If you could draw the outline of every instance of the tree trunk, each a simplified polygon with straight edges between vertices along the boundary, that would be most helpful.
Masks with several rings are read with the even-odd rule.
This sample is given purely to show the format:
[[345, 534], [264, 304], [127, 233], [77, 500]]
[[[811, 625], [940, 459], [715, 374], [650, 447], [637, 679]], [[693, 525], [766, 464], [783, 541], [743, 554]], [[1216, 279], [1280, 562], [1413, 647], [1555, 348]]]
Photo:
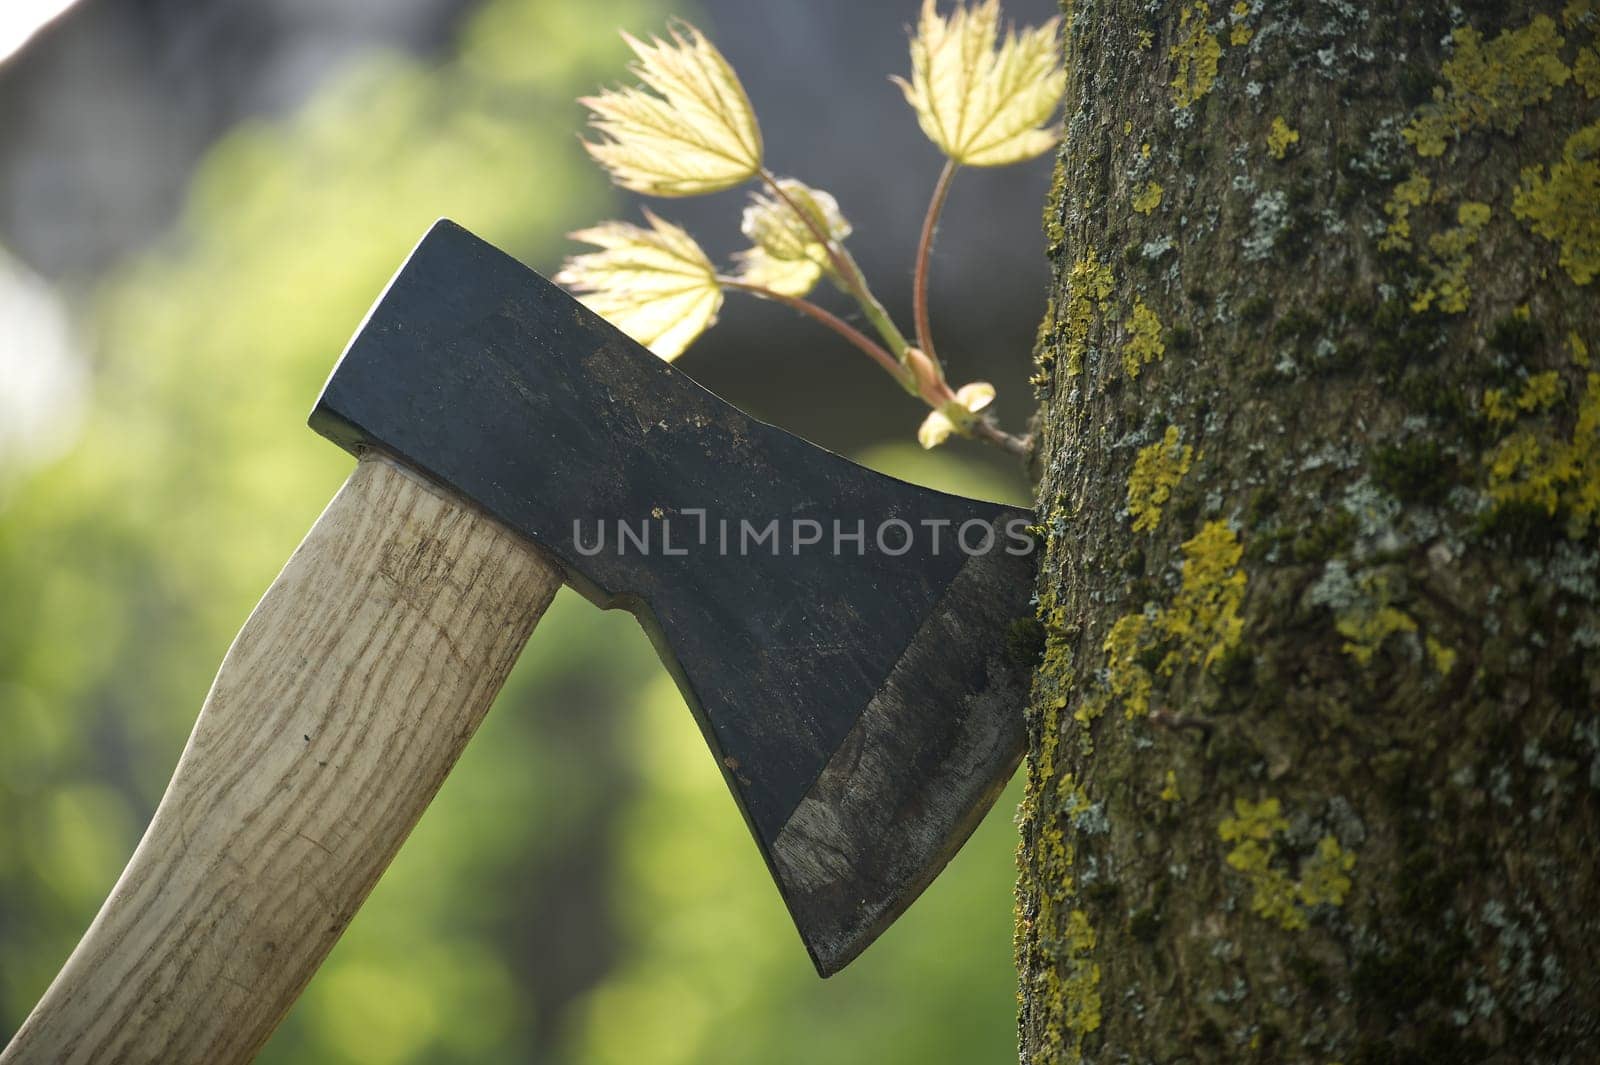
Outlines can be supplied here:
[[1591, 0], [1378, 4], [1323, 0], [1150, 4], [1140, 0], [1069, 0], [1067, 133], [1045, 219], [1056, 278], [1038, 353], [1043, 403], [1040, 510], [1048, 541], [1039, 594], [1045, 647], [1032, 702], [1017, 909], [1023, 1062], [1600, 1062], [1600, 552], [1600, 298], [1600, 5]]

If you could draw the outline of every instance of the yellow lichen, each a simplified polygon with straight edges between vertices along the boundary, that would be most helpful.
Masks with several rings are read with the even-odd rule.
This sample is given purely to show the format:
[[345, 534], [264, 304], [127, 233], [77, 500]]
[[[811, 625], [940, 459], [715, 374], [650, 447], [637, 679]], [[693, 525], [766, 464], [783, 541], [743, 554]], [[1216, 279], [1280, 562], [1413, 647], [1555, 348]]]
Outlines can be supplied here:
[[1046, 696], [1043, 702], [1039, 748], [1037, 758], [1038, 771], [1045, 777], [1053, 775], [1055, 768], [1055, 757], [1060, 743], [1060, 710], [1066, 706], [1066, 697], [1062, 695]]
[[1330, 905], [1341, 906], [1352, 887], [1352, 882], [1348, 874], [1356, 864], [1355, 856], [1344, 851], [1334, 836], [1325, 834], [1319, 841], [1315, 852], [1302, 863], [1300, 880], [1296, 892], [1304, 906]]
[[1574, 78], [1589, 97], [1600, 97], [1600, 50], [1592, 45], [1581, 49], [1572, 69]]
[[1283, 160], [1286, 156], [1290, 147], [1300, 141], [1300, 133], [1288, 125], [1282, 116], [1275, 116], [1267, 136], [1267, 144], [1270, 152], [1275, 159]]
[[1268, 798], [1256, 804], [1241, 798], [1236, 798], [1234, 804], [1235, 816], [1224, 818], [1219, 827], [1219, 836], [1226, 842], [1250, 840], [1265, 843], [1270, 842], [1275, 834], [1290, 828], [1289, 823], [1282, 815], [1280, 802], [1275, 798]]
[[1060, 738], [1060, 710], [1065, 707], [1067, 700], [1065, 695], [1058, 695], [1048, 700], [1046, 704], [1045, 720], [1046, 726], [1041, 737], [1039, 762], [1042, 772], [1048, 775], [1054, 771], [1056, 754], [1059, 747]]
[[[1574, 79], [1589, 97], [1600, 97], [1600, 49], [1592, 38], [1590, 45], [1580, 47], [1572, 68]], [[1563, 12], [1563, 22], [1570, 30], [1586, 25], [1596, 32], [1600, 32], [1600, 13], [1593, 0], [1573, 0]]]
[[1559, 507], [1560, 497], [1558, 478], [1554, 471], [1555, 464], [1545, 453], [1539, 438], [1530, 430], [1521, 430], [1501, 440], [1484, 458], [1489, 470], [1490, 497], [1500, 504], [1523, 502], [1545, 510], [1553, 516]]
[[1076, 376], [1082, 372], [1084, 355], [1087, 350], [1089, 333], [1100, 304], [1110, 296], [1115, 284], [1110, 266], [1099, 262], [1096, 250], [1092, 247], [1074, 265], [1069, 274], [1067, 285], [1068, 293], [1067, 305], [1063, 323], [1064, 345], [1067, 357], [1067, 375]]
[[1425, 638], [1425, 647], [1431, 662], [1441, 676], [1447, 676], [1453, 669], [1458, 656], [1456, 650], [1444, 644], [1431, 635]]
[[1137, 46], [1140, 51], [1147, 51], [1152, 47], [1154, 38], [1152, 32], [1146, 29], [1142, 29], [1138, 32], [1137, 39]]
[[1180, 792], [1175, 771], [1169, 768], [1165, 774], [1165, 783], [1159, 795], [1160, 800], [1170, 803], [1177, 803], [1182, 801], [1182, 796]]
[[1045, 890], [1046, 897], [1057, 898], [1069, 897], [1073, 890], [1073, 883], [1070, 873], [1070, 866], [1075, 857], [1074, 851], [1058, 819], [1052, 819], [1052, 824], [1041, 833], [1039, 852], [1042, 864], [1055, 872]]
[[[1149, 714], [1153, 678], [1140, 662], [1146, 646], [1150, 622], [1143, 613], [1124, 615], [1115, 622], [1103, 645], [1103, 650], [1107, 652], [1107, 685], [1109, 697], [1123, 705], [1129, 719]], [[1090, 698], [1079, 711], [1079, 720], [1086, 723], [1101, 712], [1103, 704]]]
[[1426, 203], [1431, 195], [1433, 187], [1430, 178], [1420, 174], [1416, 174], [1395, 186], [1383, 210], [1390, 220], [1378, 245], [1380, 250], [1408, 250], [1411, 246], [1410, 212]]
[[1051, 183], [1046, 195], [1043, 211], [1042, 222], [1049, 248], [1053, 249], [1062, 244], [1065, 238], [1064, 207], [1067, 194], [1066, 167], [1056, 167], [1051, 178]]
[[1162, 357], [1166, 348], [1162, 338], [1162, 324], [1156, 314], [1140, 300], [1136, 300], [1131, 315], [1125, 324], [1128, 335], [1122, 349], [1124, 369], [1130, 378], [1138, 378], [1142, 367]]
[[1251, 911], [1290, 932], [1308, 928], [1307, 908], [1323, 905], [1341, 906], [1353, 886], [1349, 874], [1356, 864], [1355, 856], [1345, 851], [1333, 835], [1323, 835], [1314, 852], [1302, 862], [1298, 881], [1273, 862], [1277, 854], [1278, 837], [1290, 828], [1277, 799], [1271, 797], [1255, 804], [1241, 798], [1234, 800], [1235, 816], [1223, 818], [1217, 830], [1222, 842], [1235, 844], [1226, 857], [1227, 865], [1244, 875], [1252, 887]]
[[1233, 5], [1230, 12], [1232, 24], [1230, 35], [1230, 44], [1234, 46], [1248, 45], [1254, 36], [1254, 29], [1244, 22], [1250, 12], [1249, 5], [1243, 0], [1238, 0]]
[[1483, 398], [1483, 408], [1485, 415], [1492, 423], [1507, 424], [1517, 419], [1519, 412], [1533, 412], [1549, 408], [1561, 399], [1565, 390], [1565, 384], [1557, 371], [1549, 371], [1530, 376], [1516, 396], [1512, 399], [1504, 389], [1487, 389]]
[[1459, 206], [1457, 216], [1459, 225], [1430, 236], [1428, 244], [1432, 275], [1428, 283], [1412, 300], [1412, 310], [1420, 313], [1435, 305], [1444, 313], [1460, 313], [1466, 310], [1471, 296], [1471, 290], [1467, 277], [1472, 264], [1472, 252], [1491, 216], [1491, 210], [1488, 204], [1466, 201]]
[[1390, 606], [1381, 606], [1371, 610], [1354, 611], [1339, 618], [1336, 623], [1337, 631], [1348, 639], [1341, 648], [1361, 665], [1366, 666], [1387, 638], [1395, 633], [1416, 631], [1417, 623], [1409, 614]]
[[1092, 959], [1097, 938], [1085, 911], [1075, 908], [1069, 912], [1060, 947], [1062, 954], [1057, 960], [1057, 968], [1064, 970], [1056, 998], [1059, 1008], [1059, 1022], [1072, 1039], [1075, 1059], [1083, 1036], [1098, 1030], [1101, 1022], [1101, 997], [1098, 989], [1101, 976], [1100, 966]]
[[1538, 235], [1560, 245], [1559, 262], [1577, 285], [1587, 285], [1600, 271], [1600, 121], [1573, 134], [1564, 145], [1562, 159], [1550, 166], [1547, 176], [1543, 167], [1523, 168], [1520, 187], [1514, 192], [1512, 212]]
[[1100, 968], [1092, 956], [1098, 939], [1085, 911], [1068, 905], [1075, 892], [1073, 869], [1077, 854], [1064, 826], [1091, 804], [1069, 773], [1056, 782], [1054, 795], [1041, 793], [1042, 783], [1051, 777], [1031, 764], [1024, 806], [1040, 825], [1031, 865], [1023, 865], [1023, 877], [1036, 888], [1037, 912], [1031, 923], [1019, 923], [1019, 953], [1033, 948], [1046, 956], [1043, 964], [1033, 966], [1032, 998], [1043, 1013], [1040, 1029], [1041, 1051], [1047, 1060], [1057, 1060], [1066, 1055], [1076, 1058], [1084, 1036], [1098, 1029], [1101, 1023]]
[[1378, 573], [1366, 573], [1360, 579], [1360, 597], [1336, 617], [1336, 631], [1347, 639], [1341, 648], [1363, 667], [1367, 666], [1386, 640], [1397, 633], [1417, 631], [1417, 623], [1409, 614], [1392, 605], [1392, 593], [1386, 576]]
[[1528, 379], [1516, 400], [1516, 405], [1521, 411], [1531, 412], [1548, 408], [1560, 399], [1564, 390], [1564, 383], [1556, 371], [1550, 371], [1533, 375]]
[[1162, 186], [1154, 181], [1148, 181], [1137, 188], [1131, 202], [1133, 208], [1137, 213], [1149, 215], [1161, 204], [1164, 190]]
[[1572, 360], [1575, 365], [1581, 367], [1588, 367], [1590, 363], [1590, 353], [1588, 345], [1575, 330], [1568, 333], [1568, 345]]
[[[1054, 589], [1047, 589], [1040, 597], [1036, 613], [1046, 635], [1044, 655], [1036, 672], [1039, 695], [1043, 708], [1038, 760], [1040, 770], [1048, 776], [1054, 772], [1056, 751], [1060, 740], [1060, 710], [1066, 706], [1066, 696], [1058, 693], [1069, 688], [1073, 673], [1073, 634], [1068, 628], [1065, 608], [1059, 604]], [[1063, 516], [1058, 508], [1054, 508], [1050, 517], [1052, 526]]]
[[1192, 664], [1207, 668], [1239, 643], [1244, 623], [1239, 614], [1247, 578], [1238, 568], [1244, 550], [1226, 521], [1209, 521], [1197, 535], [1181, 545], [1184, 556], [1180, 589], [1169, 608], [1162, 613], [1161, 626], [1172, 647], [1160, 663], [1160, 672], [1170, 675], [1178, 664]]
[[1222, 841], [1236, 844], [1225, 858], [1228, 865], [1245, 876], [1252, 888], [1251, 908], [1253, 912], [1291, 931], [1304, 929], [1307, 925], [1306, 916], [1297, 904], [1295, 885], [1285, 872], [1271, 864], [1276, 852], [1275, 836], [1289, 828], [1289, 822], [1282, 816], [1278, 799], [1267, 799], [1255, 804], [1241, 798], [1234, 801], [1235, 816], [1224, 818], [1217, 831]]
[[1085, 696], [1076, 717], [1085, 724], [1097, 718], [1109, 705], [1120, 703], [1130, 720], [1150, 713], [1155, 679], [1148, 665], [1159, 654], [1155, 669], [1165, 676], [1172, 676], [1181, 665], [1208, 667], [1240, 643], [1244, 623], [1239, 614], [1247, 578], [1237, 567], [1244, 551], [1225, 521], [1213, 521], [1182, 546], [1181, 587], [1170, 603], [1120, 617], [1113, 625], [1101, 648], [1107, 655], [1105, 686]]
[[1567, 536], [1576, 539], [1584, 536], [1600, 516], [1600, 374], [1590, 372], [1578, 404], [1571, 439], [1560, 438], [1549, 427], [1521, 428], [1498, 442], [1485, 456], [1490, 499], [1499, 507], [1516, 504], [1544, 510], [1551, 518], [1565, 510]]
[[1170, 498], [1172, 490], [1189, 471], [1193, 456], [1193, 446], [1180, 445], [1180, 432], [1177, 426], [1169, 426], [1161, 440], [1146, 446], [1138, 452], [1128, 484], [1127, 504], [1135, 532], [1154, 531], [1159, 525], [1163, 507]]
[[1486, 389], [1482, 399], [1482, 408], [1485, 416], [1491, 423], [1505, 424], [1513, 421], [1518, 417], [1514, 401], [1508, 399], [1505, 389]]
[[1179, 30], [1180, 40], [1169, 49], [1169, 58], [1177, 60], [1177, 70], [1170, 84], [1175, 105], [1180, 109], [1187, 108], [1210, 92], [1214, 84], [1222, 51], [1221, 43], [1209, 29], [1210, 6], [1203, 0], [1197, 0], [1194, 4], [1185, 7], [1180, 14]]
[[1449, 87], [1435, 87], [1433, 101], [1423, 106], [1402, 134], [1422, 157], [1442, 156], [1449, 140], [1475, 129], [1492, 128], [1509, 133], [1517, 131], [1527, 106], [1550, 100], [1554, 89], [1569, 81], [1571, 73], [1558, 55], [1565, 42], [1551, 17], [1540, 14], [1520, 29], [1504, 31], [1487, 44], [1477, 30], [1466, 26], [1453, 33], [1454, 56], [1441, 67]]
[[[1030, 846], [1018, 848], [1019, 904], [1016, 940], [1019, 968], [1032, 972], [1030, 996], [1037, 1013], [1041, 1051], [1050, 1061], [1078, 1055], [1083, 1037], [1100, 1026], [1099, 968], [1094, 959], [1095, 932], [1085, 912], [1074, 907], [1076, 858], [1072, 820], [1092, 805], [1069, 772], [1057, 776], [1057, 756], [1062, 736], [1062, 711], [1068, 701], [1060, 692], [1073, 687], [1071, 660], [1072, 637], [1066, 611], [1051, 589], [1039, 598], [1038, 616], [1047, 633], [1046, 659], [1034, 687], [1040, 706], [1039, 741], [1028, 759], [1022, 811]], [[1065, 517], [1058, 506], [1043, 521], [1053, 531]]]

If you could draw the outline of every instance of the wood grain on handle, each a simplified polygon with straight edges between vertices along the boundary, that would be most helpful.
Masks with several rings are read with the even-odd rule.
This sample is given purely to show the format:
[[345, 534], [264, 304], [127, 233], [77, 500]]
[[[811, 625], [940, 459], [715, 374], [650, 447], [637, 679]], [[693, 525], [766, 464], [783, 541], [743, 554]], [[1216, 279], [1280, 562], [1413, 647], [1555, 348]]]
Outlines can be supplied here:
[[117, 1062], [219, 1065], [250, 1060], [279, 1023], [391, 860], [471, 737], [560, 582], [560, 573], [506, 528], [384, 458], [362, 460], [254, 610], [222, 663], [171, 783], [142, 841], [92, 925], [1, 1058], [3, 1065]]

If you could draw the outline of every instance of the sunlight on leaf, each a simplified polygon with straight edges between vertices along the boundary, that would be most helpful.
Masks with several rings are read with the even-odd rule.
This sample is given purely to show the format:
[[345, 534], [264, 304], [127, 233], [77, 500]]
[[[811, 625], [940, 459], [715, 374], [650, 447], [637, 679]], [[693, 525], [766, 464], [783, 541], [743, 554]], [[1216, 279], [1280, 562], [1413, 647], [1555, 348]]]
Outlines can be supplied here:
[[816, 236], [819, 230], [833, 241], [841, 241], [850, 235], [852, 228], [842, 215], [834, 197], [825, 191], [813, 188], [795, 179], [782, 178], [777, 183], [784, 196], [762, 192], [753, 193], [742, 217], [741, 230], [746, 237], [776, 258], [785, 259], [809, 258], [821, 262], [826, 260], [827, 252]]
[[739, 265], [737, 279], [743, 283], [793, 297], [803, 297], [813, 289], [823, 272], [822, 266], [808, 259], [778, 259], [759, 246], [733, 254]]
[[573, 233], [571, 238], [603, 249], [570, 257], [555, 280], [571, 288], [587, 306], [665, 360], [673, 360], [701, 333], [714, 323], [723, 298], [713, 265], [699, 245], [684, 230], [645, 210], [651, 229], [620, 222], [609, 222]]
[[970, 423], [975, 415], [991, 404], [997, 394], [994, 386], [986, 382], [974, 382], [963, 386], [956, 391], [954, 400], [931, 412], [918, 429], [918, 441], [924, 449], [931, 449], [945, 442], [960, 427]]
[[982, 410], [991, 404], [996, 396], [996, 391], [993, 385], [986, 382], [974, 382], [963, 386], [957, 390], [956, 397], [957, 403], [966, 411], [975, 413]]
[[744, 209], [740, 230], [755, 246], [738, 256], [741, 263], [740, 280], [792, 296], [802, 296], [809, 292], [825, 272], [833, 272], [827, 247], [817, 237], [818, 230], [834, 242], [841, 242], [853, 232], [832, 195], [791, 178], [778, 179], [784, 198], [774, 193], [752, 193], [750, 205]]
[[756, 175], [762, 164], [762, 140], [753, 109], [732, 67], [698, 29], [686, 23], [677, 23], [667, 41], [654, 37], [649, 43], [622, 34], [638, 58], [632, 69], [644, 85], [608, 90], [579, 101], [591, 111], [591, 124], [602, 138], [584, 145], [620, 187], [657, 196], [690, 196], [730, 188]]
[[911, 43], [912, 76], [909, 82], [895, 77], [926, 135], [954, 162], [974, 166], [1001, 166], [1033, 158], [1050, 149], [1061, 137], [1060, 125], [1045, 127], [1059, 103], [1066, 81], [1058, 39], [1059, 18], [1020, 32], [1009, 28], [1003, 43], [999, 39], [999, 0], [986, 0], [971, 7], [958, 6], [948, 20], [938, 14], [935, 0], [925, 0], [918, 27]]
[[918, 440], [923, 449], [931, 449], [940, 445], [951, 435], [955, 428], [954, 424], [942, 411], [936, 410], [929, 413], [918, 429]]

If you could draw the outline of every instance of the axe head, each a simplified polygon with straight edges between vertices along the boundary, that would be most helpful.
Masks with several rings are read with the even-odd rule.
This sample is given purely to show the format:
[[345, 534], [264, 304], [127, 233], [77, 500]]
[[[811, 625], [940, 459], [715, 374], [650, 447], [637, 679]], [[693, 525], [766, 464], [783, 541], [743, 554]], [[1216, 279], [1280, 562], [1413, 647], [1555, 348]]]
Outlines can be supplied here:
[[873, 472], [737, 411], [634, 342], [545, 279], [454, 224], [441, 221], [426, 235], [372, 309], [329, 380], [310, 420], [314, 429], [354, 452], [374, 447], [395, 456], [525, 536], [563, 569], [567, 582], [600, 606], [626, 608], [638, 616], [694, 713], [821, 975], [837, 972], [894, 921], [957, 851], [1013, 773], [1022, 752], [1026, 663], [1008, 655], [1008, 633], [1030, 610], [1034, 565], [1030, 512], [930, 491]]

